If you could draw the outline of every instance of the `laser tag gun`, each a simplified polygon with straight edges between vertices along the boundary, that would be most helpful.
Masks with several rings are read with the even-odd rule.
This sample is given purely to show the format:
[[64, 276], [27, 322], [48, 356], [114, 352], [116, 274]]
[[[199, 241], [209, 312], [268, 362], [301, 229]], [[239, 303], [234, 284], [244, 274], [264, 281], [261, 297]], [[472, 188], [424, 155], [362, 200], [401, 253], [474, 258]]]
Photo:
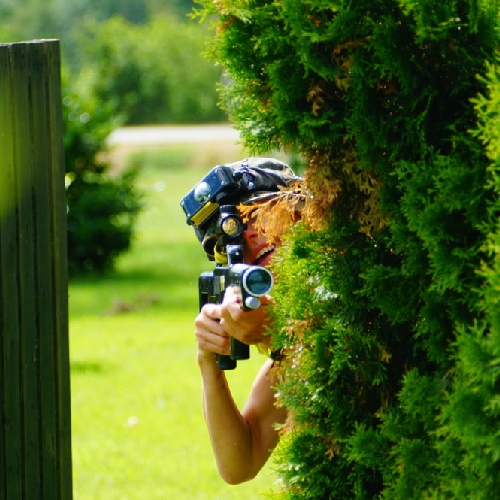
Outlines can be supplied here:
[[[241, 294], [242, 303], [244, 310], [252, 310], [260, 307], [260, 297], [268, 294], [273, 285], [273, 277], [269, 270], [263, 267], [254, 265], [248, 265], [242, 262], [243, 258], [243, 253], [241, 245], [227, 245], [228, 266], [218, 266], [211, 272], [203, 272], [199, 277], [199, 301], [200, 309], [207, 303], [222, 303], [225, 291], [230, 286], [236, 286]], [[237, 360], [249, 359], [249, 346], [232, 337], [230, 337], [230, 355], [218, 355], [217, 363], [221, 370], [231, 370], [237, 367]]]

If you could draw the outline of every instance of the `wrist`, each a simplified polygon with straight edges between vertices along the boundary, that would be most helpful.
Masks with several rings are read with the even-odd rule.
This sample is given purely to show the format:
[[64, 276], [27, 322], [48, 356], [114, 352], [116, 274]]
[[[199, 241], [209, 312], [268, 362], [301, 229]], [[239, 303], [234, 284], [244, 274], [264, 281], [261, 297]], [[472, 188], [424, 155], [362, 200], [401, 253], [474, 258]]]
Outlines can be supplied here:
[[217, 356], [215, 353], [204, 351], [198, 351], [197, 361], [200, 368], [207, 368], [214, 367], [218, 369], [217, 364]]

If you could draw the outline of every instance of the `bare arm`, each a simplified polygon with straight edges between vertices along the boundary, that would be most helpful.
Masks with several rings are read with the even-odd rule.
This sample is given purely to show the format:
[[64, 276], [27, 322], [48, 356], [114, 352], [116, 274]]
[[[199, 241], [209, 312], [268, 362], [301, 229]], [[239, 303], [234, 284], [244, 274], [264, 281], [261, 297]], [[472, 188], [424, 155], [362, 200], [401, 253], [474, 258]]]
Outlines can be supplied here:
[[[285, 422], [286, 410], [275, 406], [275, 392], [268, 374], [273, 360], [267, 360], [257, 375], [244, 408], [241, 413], [234, 401], [224, 373], [217, 367], [216, 354], [228, 354], [229, 345], [227, 329], [229, 307], [226, 301], [224, 305], [206, 304], [194, 322], [198, 345], [198, 362], [202, 377], [203, 391], [203, 404], [207, 426], [220, 475], [227, 483], [236, 484], [252, 479], [260, 471], [280, 438], [274, 424]], [[251, 334], [252, 326], [257, 322], [262, 325], [262, 311], [243, 312], [243, 315], [230, 327], [231, 334], [247, 340], [251, 338], [254, 343], [262, 341], [262, 334]]]
[[206, 422], [220, 475], [228, 483], [237, 484], [251, 479], [256, 476], [265, 463], [278, 442], [278, 433], [275, 427], [275, 423], [283, 423], [286, 417], [286, 410], [275, 406], [275, 394], [268, 377], [272, 360], [267, 360], [256, 377], [248, 399], [241, 413], [233, 401], [224, 373], [218, 369], [215, 361], [202, 359], [200, 363], [203, 386], [203, 400]]

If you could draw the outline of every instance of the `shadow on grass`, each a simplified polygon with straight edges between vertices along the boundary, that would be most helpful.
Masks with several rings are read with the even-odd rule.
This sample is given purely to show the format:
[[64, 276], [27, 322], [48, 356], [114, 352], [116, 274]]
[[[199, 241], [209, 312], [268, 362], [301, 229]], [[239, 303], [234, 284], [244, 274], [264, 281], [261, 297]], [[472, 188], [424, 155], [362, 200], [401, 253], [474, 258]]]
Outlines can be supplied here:
[[102, 363], [93, 362], [89, 361], [82, 361], [72, 360], [70, 364], [70, 369], [72, 374], [94, 374], [98, 375], [103, 374], [108, 370], [104, 368]]
[[84, 276], [74, 277], [70, 280], [70, 313], [72, 318], [85, 315], [100, 316], [113, 316], [133, 312], [152, 312], [166, 310], [175, 311], [192, 310], [194, 314], [198, 306], [198, 277], [201, 271], [212, 269], [213, 265], [207, 261], [206, 265], [198, 263], [194, 270], [189, 264], [152, 267], [148, 265], [134, 267], [101, 274], [88, 274]]
[[148, 285], [159, 284], [166, 286], [177, 284], [180, 282], [188, 282], [190, 274], [180, 269], [157, 269], [153, 270], [145, 267], [143, 268], [137, 268], [130, 270], [110, 271], [103, 273], [90, 273], [83, 275], [70, 277], [70, 284], [80, 286], [100, 286], [109, 283], [113, 283], [117, 285], [129, 285], [150, 284]]

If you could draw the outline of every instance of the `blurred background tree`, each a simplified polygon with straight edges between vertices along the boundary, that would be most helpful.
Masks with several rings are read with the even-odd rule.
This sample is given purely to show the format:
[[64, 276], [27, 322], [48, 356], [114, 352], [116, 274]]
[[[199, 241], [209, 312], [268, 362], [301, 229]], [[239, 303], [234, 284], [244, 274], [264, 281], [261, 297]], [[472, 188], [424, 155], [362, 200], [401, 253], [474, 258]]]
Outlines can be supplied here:
[[[205, 31], [192, 22], [180, 22], [176, 16], [162, 14], [143, 24], [135, 24], [122, 17], [113, 17], [101, 22], [95, 21], [88, 23], [78, 36], [78, 45], [80, 49], [80, 68], [77, 79], [82, 89], [92, 89], [97, 100], [104, 102], [112, 101], [124, 116], [125, 124], [209, 122], [225, 120], [225, 115], [217, 105], [216, 83], [220, 77], [220, 69], [202, 57], [205, 40]], [[102, 71], [95, 71], [95, 61], [99, 62]]]
[[226, 116], [219, 107], [216, 86], [222, 70], [202, 56], [207, 35], [206, 27], [189, 19], [187, 13], [193, 9], [192, 0], [176, 0], [172, 2], [161, 2], [157, 0], [122, 1], [118, 0], [77, 0], [71, 3], [61, 0], [0, 0], [0, 42], [11, 42], [41, 38], [60, 38], [63, 63], [68, 72], [68, 82], [89, 96], [93, 93], [98, 100], [112, 101], [123, 117], [123, 124], [209, 122], [226, 120]]

